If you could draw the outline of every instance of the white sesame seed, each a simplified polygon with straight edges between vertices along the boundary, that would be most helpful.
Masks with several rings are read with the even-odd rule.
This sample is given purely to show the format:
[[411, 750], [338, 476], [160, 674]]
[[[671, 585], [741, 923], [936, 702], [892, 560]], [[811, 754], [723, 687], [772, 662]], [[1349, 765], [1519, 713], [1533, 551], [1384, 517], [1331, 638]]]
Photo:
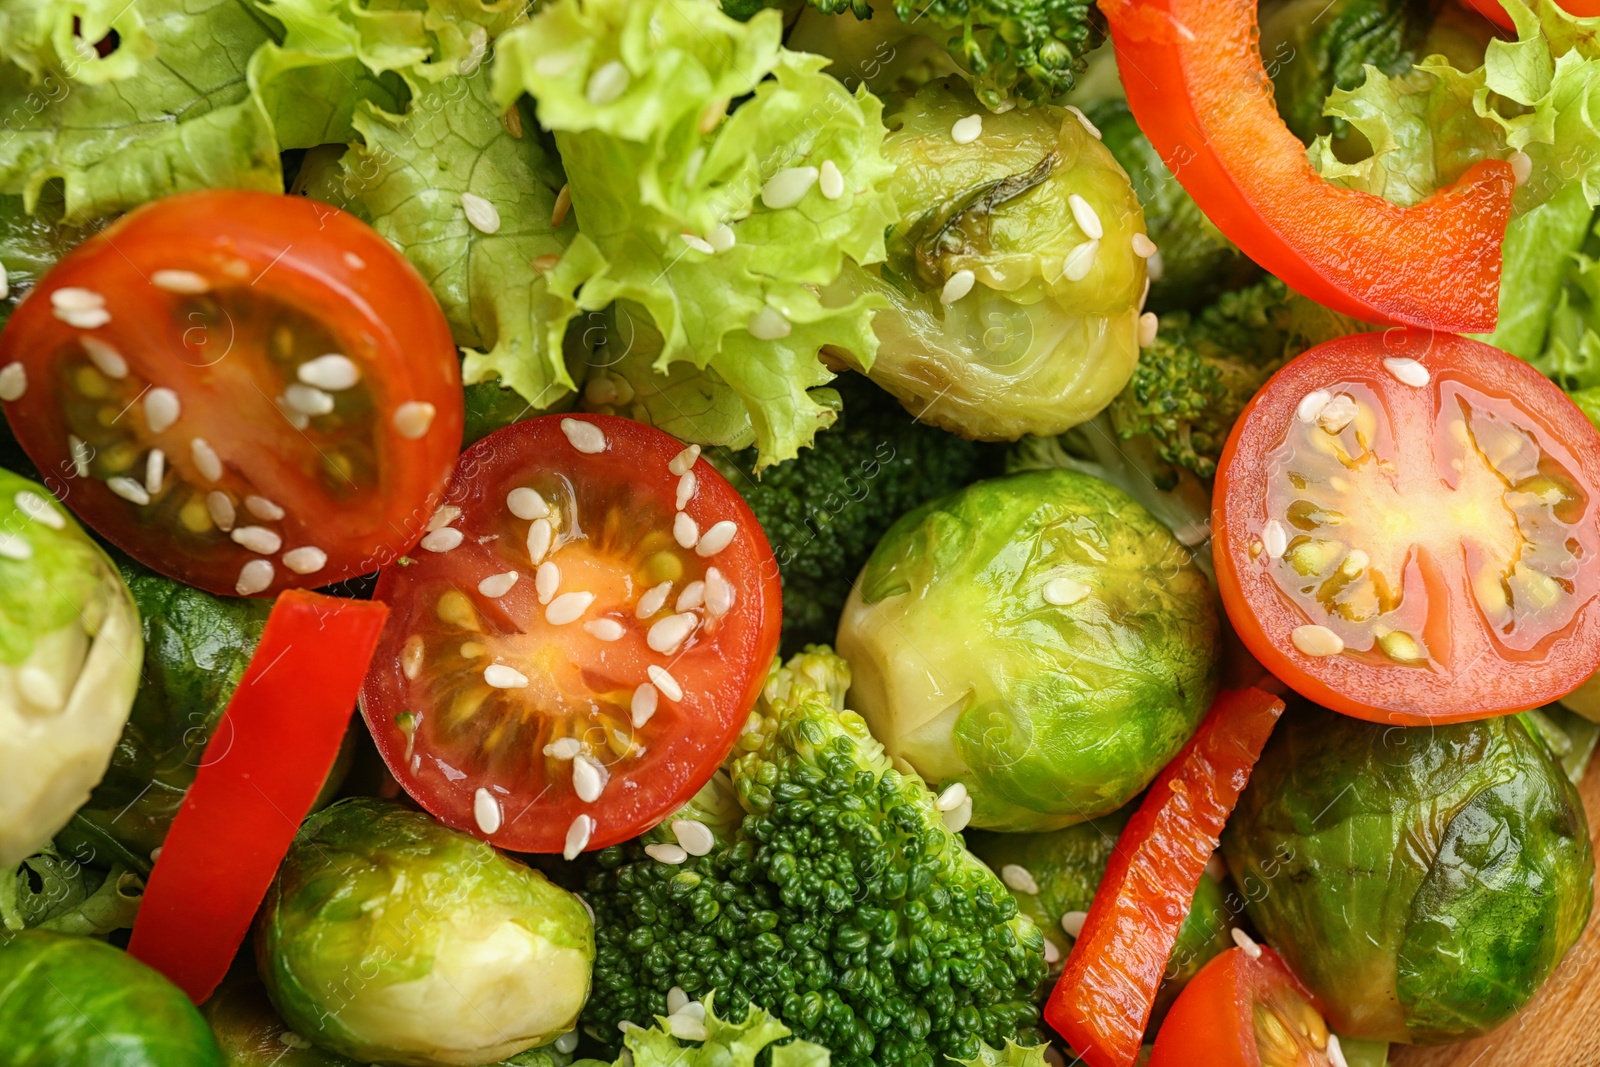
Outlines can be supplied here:
[[1142, 290], [1138, 305], [1138, 309], [1141, 313], [1145, 308], [1151, 288], [1152, 276], [1147, 270], [1147, 273]]
[[553, 1043], [556, 1050], [563, 1055], [569, 1055], [575, 1051], [580, 1042], [580, 1037], [575, 1029], [559, 1036]]
[[191, 459], [200, 475], [208, 481], [215, 482], [221, 478], [224, 472], [222, 463], [218, 455], [205, 439], [197, 437], [191, 440], [190, 445]]
[[667, 1012], [669, 1016], [679, 1014], [692, 1000], [680, 986], [674, 986], [667, 993]]
[[82, 478], [88, 477], [90, 473], [90, 462], [92, 455], [90, 448], [85, 442], [73, 435], [68, 435], [69, 451], [76, 475]]
[[144, 413], [149, 430], [153, 433], [162, 433], [176, 422], [181, 415], [181, 404], [178, 394], [171, 389], [163, 387], [149, 389], [145, 394], [143, 404]]
[[545, 754], [559, 760], [573, 760], [582, 750], [582, 744], [577, 738], [569, 737], [562, 737], [544, 747]]
[[735, 592], [733, 587], [721, 574], [717, 568], [713, 567], [707, 569], [705, 581], [706, 585], [705, 599], [707, 612], [713, 617], [724, 615], [731, 609], [735, 599]]
[[147, 492], [153, 496], [159, 493], [164, 482], [166, 467], [166, 459], [164, 451], [158, 448], [154, 448], [147, 454], [144, 482]]
[[106, 484], [108, 489], [116, 496], [140, 506], [149, 505], [150, 497], [144, 486], [132, 478], [119, 476], [107, 479]]
[[1348, 1061], [1343, 1053], [1339, 1037], [1330, 1031], [1324, 1052], [1331, 1067], [1349, 1067]]
[[668, 615], [655, 623], [647, 631], [647, 644], [653, 651], [668, 655], [675, 653], [685, 640], [691, 635], [698, 624], [698, 618], [691, 612]]
[[962, 783], [956, 782], [943, 790], [938, 796], [935, 802], [935, 809], [941, 812], [947, 812], [957, 809], [968, 797], [968, 790]]
[[725, 223], [719, 223], [706, 237], [714, 251], [719, 253], [726, 252], [736, 246], [737, 236], [732, 227]]
[[236, 518], [236, 511], [232, 500], [226, 493], [219, 491], [212, 491], [207, 496], [207, 508], [212, 520], [219, 529], [225, 532], [229, 531], [233, 528]]
[[14, 502], [18, 509], [30, 519], [38, 522], [52, 529], [59, 530], [66, 528], [66, 521], [59, 511], [42, 496], [30, 490], [22, 490], [15, 494]]
[[570, 184], [564, 183], [559, 191], [552, 207], [550, 218], [550, 225], [552, 229], [559, 229], [566, 220], [571, 208], [572, 198]]
[[1429, 370], [1416, 360], [1408, 357], [1388, 357], [1383, 360], [1383, 365], [1388, 372], [1403, 384], [1416, 388], [1420, 388], [1427, 385], [1430, 379]]
[[599, 640], [610, 643], [620, 639], [625, 635], [625, 630], [621, 623], [614, 619], [608, 618], [589, 620], [583, 625], [583, 629], [592, 636]]
[[1080, 108], [1074, 105], [1066, 105], [1066, 110], [1072, 113], [1090, 134], [1097, 139], [1102, 139], [1102, 133], [1099, 129], [1086, 115]]
[[764, 184], [759, 195], [767, 209], [780, 210], [795, 206], [801, 201], [820, 177], [820, 168], [810, 166], [784, 168], [771, 176]]
[[1046, 603], [1056, 606], [1068, 606], [1078, 603], [1089, 595], [1091, 588], [1086, 583], [1069, 578], [1059, 577], [1046, 582], [1041, 592]]
[[24, 561], [30, 559], [33, 554], [33, 548], [30, 542], [21, 536], [10, 532], [0, 531], [0, 557], [18, 561]]
[[429, 402], [409, 401], [396, 408], [391, 421], [395, 429], [404, 439], [415, 440], [424, 436], [431, 426], [436, 414], [436, 407]]
[[557, 564], [547, 560], [539, 565], [535, 574], [535, 586], [536, 594], [540, 604], [547, 605], [555, 596], [559, 588], [561, 580], [561, 573]]
[[498, 598], [503, 596], [513, 588], [521, 577], [520, 572], [513, 570], [492, 575], [481, 580], [478, 584], [478, 591], [484, 596], [490, 598]]
[[296, 369], [296, 375], [299, 381], [315, 388], [331, 392], [341, 391], [353, 387], [361, 380], [360, 368], [346, 356], [336, 353], [328, 353], [302, 363]]
[[327, 562], [327, 553], [316, 546], [302, 546], [284, 553], [281, 558], [285, 566], [295, 573], [303, 575], [315, 573], [323, 569]]
[[247, 510], [258, 519], [266, 521], [281, 521], [285, 516], [285, 510], [279, 505], [267, 498], [254, 494], [246, 496], [244, 503]]
[[1296, 407], [1296, 416], [1300, 421], [1309, 423], [1316, 421], [1323, 409], [1331, 401], [1331, 394], [1325, 390], [1314, 390], [1303, 397]]
[[697, 478], [693, 471], [685, 471], [679, 478], [676, 493], [676, 508], [680, 511], [684, 509], [692, 497], [696, 488]]
[[1133, 251], [1139, 258], [1147, 260], [1158, 252], [1158, 248], [1148, 235], [1142, 232], [1134, 232], [1131, 242]]
[[826, 199], [832, 201], [838, 200], [843, 194], [845, 189], [844, 177], [836, 164], [831, 159], [822, 163], [819, 169], [819, 190]]
[[701, 535], [695, 546], [696, 554], [702, 557], [711, 557], [721, 552], [731, 544], [737, 533], [737, 525], [730, 520], [722, 520], [713, 525]]
[[1060, 961], [1061, 957], [1060, 949], [1050, 940], [1046, 937], [1043, 947], [1043, 953], [1044, 959], [1047, 964], [1052, 966]]
[[420, 547], [427, 551], [437, 553], [443, 553], [451, 551], [460, 546], [465, 538], [463, 532], [453, 527], [445, 527], [428, 533], [420, 540]]
[[941, 290], [940, 300], [943, 305], [950, 305], [960, 300], [971, 292], [977, 280], [973, 271], [966, 269], [956, 271], [950, 276]]
[[673, 822], [671, 826], [672, 831], [680, 847], [691, 856], [704, 856], [710, 853], [715, 845], [715, 836], [709, 827], [697, 820], [681, 819]]
[[152, 272], [151, 283], [158, 288], [173, 293], [189, 295], [203, 294], [210, 290], [210, 283], [205, 277], [192, 271], [176, 269], [165, 269]]
[[[1158, 249], [1146, 262], [1146, 285], [1145, 290], [1147, 294], [1150, 282], [1159, 282], [1164, 274], [1164, 259]], [[1143, 306], [1143, 299], [1141, 299], [1141, 309]]]
[[236, 592], [242, 596], [249, 596], [263, 591], [271, 585], [275, 576], [275, 568], [268, 559], [253, 559], [243, 564], [236, 582]]
[[676, 513], [673, 524], [673, 532], [675, 540], [681, 547], [686, 549], [694, 547], [700, 537], [698, 525], [686, 512], [681, 511]]
[[235, 528], [230, 534], [231, 540], [249, 550], [262, 555], [276, 554], [281, 548], [282, 540], [279, 534], [265, 527], [252, 525]]
[[981, 114], [971, 114], [956, 121], [951, 128], [951, 138], [957, 145], [967, 145], [982, 135], [983, 121]]
[[[462, 513], [462, 509], [454, 505], [441, 505], [433, 514], [424, 528], [425, 532], [430, 532], [447, 527], [454, 523]], [[247, 498], [247, 507], [249, 503]]]
[[999, 873], [1005, 884], [1012, 890], [1028, 895], [1039, 895], [1040, 888], [1034, 876], [1026, 867], [1016, 864], [1005, 864], [1001, 869]]
[[1069, 251], [1063, 262], [1063, 275], [1070, 281], [1081, 281], [1086, 277], [1094, 265], [1099, 246], [1099, 240], [1090, 240], [1079, 244]]
[[647, 619], [661, 610], [670, 594], [673, 583], [669, 579], [660, 583], [641, 595], [636, 607], [636, 616], [641, 619]]
[[548, 517], [549, 507], [539, 492], [531, 488], [520, 487], [509, 491], [506, 500], [507, 507], [516, 518], [524, 520], [533, 520]]
[[583, 454], [598, 454], [607, 448], [607, 440], [600, 427], [591, 422], [572, 418], [563, 418], [560, 425], [562, 430], [574, 449]]
[[466, 219], [473, 228], [484, 234], [494, 234], [500, 229], [501, 221], [498, 210], [493, 203], [481, 196], [468, 192], [463, 192], [459, 197]]
[[85, 310], [73, 310], [67, 311], [56, 309], [54, 313], [57, 318], [75, 328], [87, 330], [101, 327], [109, 323], [111, 319], [109, 311], [104, 308], [94, 308]]
[[631, 74], [620, 60], [612, 60], [594, 71], [587, 82], [585, 94], [590, 104], [597, 106], [605, 106], [615, 102], [626, 92], [631, 82]]
[[681, 686], [675, 678], [665, 669], [656, 665], [648, 665], [647, 674], [651, 682], [659, 692], [669, 700], [675, 702], [682, 701], [683, 691]]
[[1098, 214], [1090, 203], [1078, 193], [1069, 194], [1068, 200], [1075, 222], [1090, 240], [1100, 240], [1104, 235], [1104, 228]]
[[682, 450], [668, 463], [668, 468], [671, 473], [680, 477], [691, 470], [701, 453], [701, 447], [697, 444], [692, 444]]
[[1344, 643], [1337, 633], [1327, 627], [1319, 625], [1303, 625], [1295, 628], [1291, 633], [1291, 641], [1298, 650], [1307, 656], [1322, 657], [1338, 655], [1344, 650]]
[[679, 235], [684, 244], [693, 250], [710, 256], [716, 252], [710, 242], [699, 236], [689, 232], [684, 232]]
[[1137, 341], [1140, 348], [1148, 348], [1153, 344], [1157, 337], [1160, 325], [1158, 316], [1152, 312], [1143, 312], [1139, 317], [1137, 324]]
[[0, 401], [13, 402], [23, 398], [27, 389], [27, 377], [24, 365], [19, 362], [13, 362], [0, 369]]
[[591, 757], [585, 754], [580, 754], [573, 759], [573, 784], [575, 793], [584, 803], [593, 803], [600, 798], [609, 776], [605, 768]]
[[1261, 955], [1261, 948], [1246, 932], [1237, 927], [1233, 927], [1230, 932], [1233, 941], [1248, 956], [1252, 959], [1259, 959]]
[[8, 299], [10, 295], [9, 279], [7, 271], [3, 263], [0, 263], [0, 300]]
[[100, 372], [107, 377], [116, 380], [124, 379], [128, 372], [128, 364], [117, 348], [108, 342], [96, 337], [85, 335], [78, 340], [91, 361]]
[[[678, 865], [686, 862], [688, 855], [686, 851], [678, 845], [667, 843], [654, 843], [645, 846], [644, 851], [653, 859], [659, 862], [670, 865]], [[677, 1036], [678, 1020], [687, 1020], [683, 1015], [671, 1014], [668, 1020], [674, 1031], [674, 1035]]]
[[553, 528], [548, 519], [541, 518], [534, 521], [530, 526], [526, 541], [527, 550], [531, 562], [537, 564], [544, 560], [550, 549], [553, 541]]
[[956, 808], [943, 813], [942, 819], [947, 829], [953, 833], [961, 833], [970, 823], [974, 806], [970, 795]]
[[789, 336], [792, 331], [792, 324], [784, 314], [771, 306], [764, 306], [751, 316], [747, 324], [747, 331], [755, 338], [761, 340], [777, 340]]
[[1316, 422], [1328, 434], [1337, 434], [1343, 431], [1355, 418], [1359, 413], [1359, 409], [1354, 399], [1347, 394], [1341, 393], [1330, 401], [1319, 414]]
[[[709, 1037], [709, 1032], [703, 1019], [683, 1014], [677, 1014], [667, 1017], [667, 1027], [673, 1037], [683, 1041], [705, 1041]], [[675, 850], [677, 846], [658, 846], [664, 850], [670, 848]]]
[[1533, 165], [1531, 157], [1521, 150], [1513, 151], [1506, 159], [1511, 166], [1515, 185], [1519, 187], [1525, 184], [1531, 176]]
[[564, 858], [570, 861], [576, 859], [587, 847], [596, 824], [594, 818], [586, 814], [580, 814], [572, 822], [566, 836], [563, 853]]
[[659, 693], [655, 686], [648, 682], [638, 686], [633, 692], [630, 703], [631, 722], [635, 729], [642, 728], [654, 715], [658, 707]]
[[106, 303], [105, 297], [98, 292], [80, 287], [62, 287], [51, 292], [50, 301], [53, 309], [57, 311], [81, 311], [103, 308]]
[[554, 598], [547, 606], [545, 612], [545, 621], [552, 625], [566, 625], [579, 619], [595, 600], [595, 594], [585, 591], [575, 591], [562, 594]]
[[1063, 914], [1060, 921], [1062, 931], [1075, 940], [1081, 936], [1082, 929], [1087, 917], [1087, 911], [1073, 910]]
[[492, 835], [498, 831], [502, 823], [502, 811], [499, 802], [487, 788], [479, 787], [474, 792], [474, 816], [477, 826], [483, 834]]
[[704, 581], [696, 580], [687, 584], [680, 594], [675, 604], [675, 611], [682, 613], [701, 607], [704, 602], [704, 597], [706, 585]]
[[1285, 526], [1278, 519], [1270, 519], [1263, 525], [1261, 536], [1263, 546], [1269, 558], [1275, 560], [1281, 558], [1287, 548], [1288, 536]]
[[284, 389], [284, 401], [291, 410], [306, 416], [322, 416], [332, 413], [335, 408], [335, 400], [332, 395], [318, 388], [294, 382]]
[[524, 674], [509, 666], [496, 663], [485, 667], [483, 673], [484, 681], [493, 688], [502, 689], [525, 688], [530, 682]]

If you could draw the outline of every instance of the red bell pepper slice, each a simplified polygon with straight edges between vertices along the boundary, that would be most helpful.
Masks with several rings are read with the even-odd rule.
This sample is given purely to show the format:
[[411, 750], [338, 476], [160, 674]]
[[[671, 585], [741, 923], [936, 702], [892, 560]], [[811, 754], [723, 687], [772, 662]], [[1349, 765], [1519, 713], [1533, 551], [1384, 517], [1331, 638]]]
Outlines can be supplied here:
[[1490, 332], [1497, 320], [1501, 251], [1514, 185], [1511, 166], [1500, 160], [1479, 161], [1451, 186], [1407, 209], [1371, 194], [1335, 186], [1316, 173], [1303, 146], [1279, 118], [1258, 48], [1255, 0], [1099, 0], [1109, 24], [1130, 109], [1164, 161], [1208, 217], [1250, 257], [1299, 292], [1335, 310], [1372, 323], [1409, 325], [1452, 332]]
[[1157, 778], [1120, 835], [1073, 950], [1044, 1010], [1047, 1022], [1068, 1041], [1090, 1067], [1130, 1067], [1138, 1055], [1158, 987], [1204, 869], [1217, 846], [1224, 824], [1285, 705], [1282, 700], [1256, 688], [1221, 692], [1195, 736]]
[[[1463, 5], [1482, 14], [1497, 26], [1507, 30], [1515, 30], [1515, 25], [1510, 15], [1498, 0], [1461, 0]], [[1559, 0], [1559, 5], [1570, 14], [1582, 18], [1591, 18], [1600, 16], [1600, 0]]]
[[167, 976], [197, 1003], [203, 1002], [223, 978], [283, 857], [332, 767], [389, 610], [385, 604], [336, 598], [290, 589], [276, 599], [257, 648], [206, 749], [204, 759], [167, 836], [148, 882], [127, 951]]

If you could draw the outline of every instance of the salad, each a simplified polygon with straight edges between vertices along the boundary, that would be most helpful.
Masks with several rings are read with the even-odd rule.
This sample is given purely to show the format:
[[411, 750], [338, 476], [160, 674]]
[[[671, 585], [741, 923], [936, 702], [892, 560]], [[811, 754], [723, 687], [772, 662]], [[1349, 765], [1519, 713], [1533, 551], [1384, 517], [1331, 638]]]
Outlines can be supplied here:
[[1600, 19], [1593, 0], [259, 0], [255, 0], [0, 0], [0, 925], [0, 1060], [17, 1067], [491, 1067], [1379, 1067], [1491, 1032], [1533, 1006], [1589, 925], [1596, 864], [1580, 784], [1600, 735]]

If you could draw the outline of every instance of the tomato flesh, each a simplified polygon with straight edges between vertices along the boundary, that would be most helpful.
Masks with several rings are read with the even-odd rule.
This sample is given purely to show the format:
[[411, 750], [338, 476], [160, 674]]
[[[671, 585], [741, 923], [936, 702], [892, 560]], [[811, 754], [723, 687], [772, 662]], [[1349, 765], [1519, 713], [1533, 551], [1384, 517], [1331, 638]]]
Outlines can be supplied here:
[[1255, 657], [1293, 688], [1327, 707], [1379, 721], [1454, 721], [1537, 706], [1569, 692], [1600, 664], [1600, 436], [1557, 387], [1519, 360], [1473, 340], [1391, 332], [1337, 340], [1301, 356], [1273, 378], [1242, 415], [1224, 452], [1214, 504], [1219, 583], [1231, 620]]
[[1331, 1037], [1320, 1011], [1274, 951], [1262, 946], [1255, 957], [1239, 946], [1213, 958], [1182, 991], [1158, 1034], [1149, 1067], [1188, 1067], [1203, 1063], [1211, 1067], [1331, 1067]]
[[11, 375], [7, 418], [50, 489], [100, 533], [157, 571], [216, 593], [268, 596], [289, 587], [325, 585], [374, 570], [412, 544], [436, 503], [459, 449], [463, 411], [458, 359], [442, 312], [416, 270], [370, 228], [335, 209], [299, 198], [219, 190], [168, 198], [137, 210], [71, 252], [22, 301], [0, 338], [0, 374]]
[[399, 784], [442, 821], [517, 851], [570, 853], [627, 840], [661, 820], [708, 781], [743, 727], [777, 647], [782, 611], [775, 561], [759, 525], [739, 495], [708, 465], [661, 431], [622, 418], [543, 416], [501, 430], [466, 451], [418, 553], [383, 570], [376, 595], [394, 608], [364, 693], [362, 710]]

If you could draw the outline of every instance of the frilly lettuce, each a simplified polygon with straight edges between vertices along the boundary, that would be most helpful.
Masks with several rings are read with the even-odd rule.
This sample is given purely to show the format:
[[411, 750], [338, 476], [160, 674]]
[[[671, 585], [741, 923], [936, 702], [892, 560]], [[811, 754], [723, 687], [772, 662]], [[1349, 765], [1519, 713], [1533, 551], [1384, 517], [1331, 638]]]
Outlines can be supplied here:
[[[55, 72], [81, 85], [95, 85], [130, 75], [156, 53], [156, 42], [151, 38], [139, 7], [127, 0], [8, 0], [0, 5], [0, 58], [21, 68], [32, 79], [39, 80]], [[93, 46], [114, 30], [118, 37], [118, 47], [102, 57]]]
[[[758, 1054], [791, 1035], [790, 1029], [768, 1012], [752, 1005], [742, 1023], [734, 1023], [716, 1016], [712, 997], [706, 997], [704, 1025], [705, 1035], [703, 1042], [693, 1043], [675, 1036], [672, 1023], [660, 1018], [655, 1028], [632, 1027], [624, 1036], [625, 1053], [616, 1063], [618, 1067], [631, 1063], [633, 1067], [755, 1067]], [[828, 1050], [811, 1042], [797, 1040], [770, 1048], [770, 1067], [828, 1067], [831, 1058]], [[576, 1062], [572, 1067], [613, 1067], [599, 1060], [587, 1059]]]
[[[832, 407], [808, 392], [832, 378], [816, 355], [823, 346], [837, 347], [869, 365], [877, 347], [870, 325], [872, 296], [825, 308], [814, 289], [835, 279], [847, 258], [861, 264], [883, 259], [883, 230], [892, 217], [880, 102], [864, 90], [853, 94], [821, 70], [826, 60], [782, 48], [780, 14], [765, 10], [744, 24], [728, 18], [712, 0], [558, 0], [498, 40], [494, 70], [496, 97], [504, 107], [531, 93], [542, 124], [555, 132], [581, 233], [549, 276], [551, 289], [567, 306], [547, 324], [551, 347], [573, 317], [625, 299], [644, 309], [662, 337], [656, 372], [683, 361], [716, 374], [708, 396], [729, 389], [744, 406], [764, 466], [791, 457], [835, 416]], [[830, 200], [815, 183], [793, 207], [768, 208], [762, 197], [765, 184], [781, 171], [830, 162], [842, 173], [843, 194]], [[695, 420], [685, 417], [675, 431], [695, 439]], [[730, 101], [744, 98], [724, 120]]]

